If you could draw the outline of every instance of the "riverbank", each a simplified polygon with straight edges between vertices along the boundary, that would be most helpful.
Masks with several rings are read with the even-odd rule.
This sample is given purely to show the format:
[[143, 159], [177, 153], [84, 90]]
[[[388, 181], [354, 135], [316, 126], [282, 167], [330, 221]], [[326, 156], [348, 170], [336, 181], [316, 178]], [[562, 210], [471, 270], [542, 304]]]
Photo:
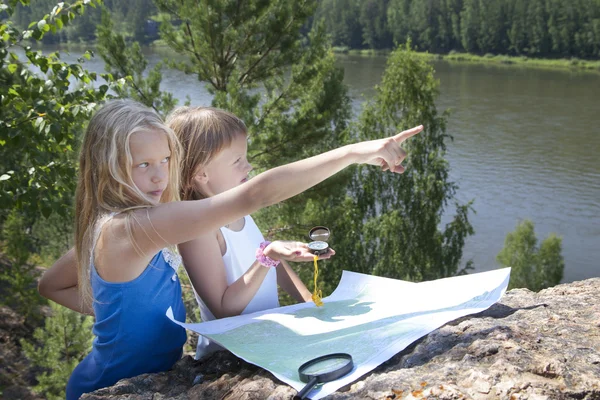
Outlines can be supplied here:
[[[524, 56], [512, 56], [487, 54], [482, 56], [466, 53], [461, 53], [452, 51], [448, 54], [437, 54], [431, 53], [414, 51], [418, 56], [428, 60], [438, 61], [442, 60], [450, 62], [481, 64], [490, 64], [536, 68], [541, 69], [566, 69], [591, 72], [600, 73], [600, 60], [583, 60], [575, 58], [567, 59], [543, 59], [531, 58]], [[333, 46], [334, 53], [340, 54], [355, 55], [367, 57], [378, 56], [386, 56], [390, 54], [392, 50], [379, 50], [367, 49], [357, 50]], [[169, 58], [177, 55], [165, 42], [159, 39], [143, 47], [145, 53], [153, 52]], [[89, 42], [87, 43], [65, 43], [54, 46], [40, 46], [36, 49], [53, 48], [58, 48], [68, 51], [83, 51], [96, 48], [96, 42]]]
[[[512, 65], [536, 68], [566, 69], [581, 70], [600, 73], [600, 61], [581, 60], [576, 58], [566, 59], [543, 59], [531, 58], [524, 56], [517, 56], [497, 55], [487, 54], [482, 56], [466, 53], [453, 52], [446, 54], [436, 54], [425, 52], [415, 52], [421, 57], [430, 60], [441, 60], [453, 62], [461, 62], [485, 64], [493, 64]], [[370, 49], [356, 50], [348, 49], [344, 47], [333, 47], [334, 52], [341, 54], [359, 55], [364, 57], [388, 55], [391, 51], [389, 50], [374, 50]]]

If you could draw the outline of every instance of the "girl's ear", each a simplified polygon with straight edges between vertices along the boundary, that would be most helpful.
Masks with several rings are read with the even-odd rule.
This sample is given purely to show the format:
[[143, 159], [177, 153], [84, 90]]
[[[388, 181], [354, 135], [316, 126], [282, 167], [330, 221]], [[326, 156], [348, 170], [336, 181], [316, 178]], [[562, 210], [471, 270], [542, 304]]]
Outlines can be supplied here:
[[208, 181], [208, 177], [205, 171], [204, 170], [200, 170], [195, 174], [194, 179], [194, 181], [200, 184], [206, 184]]

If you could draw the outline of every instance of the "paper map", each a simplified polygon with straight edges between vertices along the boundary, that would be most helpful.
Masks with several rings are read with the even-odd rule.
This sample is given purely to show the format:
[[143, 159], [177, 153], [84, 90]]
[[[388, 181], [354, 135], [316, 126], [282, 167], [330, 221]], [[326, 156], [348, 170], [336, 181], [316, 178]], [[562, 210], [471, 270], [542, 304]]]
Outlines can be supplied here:
[[507, 288], [510, 274], [510, 267], [487, 272], [418, 283], [414, 283], [344, 271], [338, 287], [329, 297], [323, 299], [324, 307], [316, 307], [312, 302], [277, 308], [249, 314], [201, 323], [188, 324], [175, 321], [170, 308], [166, 313], [175, 323], [210, 338], [239, 357], [268, 371], [297, 390], [301, 390], [306, 384], [299, 379], [298, 367], [307, 361], [320, 356], [333, 353], [348, 353], [352, 355], [355, 367], [349, 374], [337, 380], [316, 387], [307, 397], [317, 400], [354, 381], [401, 351], [416, 340], [448, 322], [463, 316], [483, 311], [499, 300]]

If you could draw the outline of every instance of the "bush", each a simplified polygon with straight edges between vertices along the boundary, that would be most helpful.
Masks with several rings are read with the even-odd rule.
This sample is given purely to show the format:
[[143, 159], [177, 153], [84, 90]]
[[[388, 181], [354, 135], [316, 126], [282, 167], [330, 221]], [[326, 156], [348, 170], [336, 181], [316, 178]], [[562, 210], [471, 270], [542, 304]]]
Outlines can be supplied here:
[[503, 266], [512, 268], [509, 288], [525, 287], [531, 290], [536, 291], [556, 285], [562, 280], [564, 268], [564, 262], [562, 254], [562, 239], [552, 234], [541, 243], [538, 248], [533, 222], [526, 220], [517, 225], [515, 230], [507, 235], [504, 247], [497, 256], [497, 261]]

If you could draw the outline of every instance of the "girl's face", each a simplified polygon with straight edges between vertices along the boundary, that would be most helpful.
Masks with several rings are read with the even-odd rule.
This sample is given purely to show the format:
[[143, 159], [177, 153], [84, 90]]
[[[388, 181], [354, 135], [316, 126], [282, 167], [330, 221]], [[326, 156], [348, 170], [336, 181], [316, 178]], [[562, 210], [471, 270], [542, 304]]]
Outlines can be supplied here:
[[197, 179], [200, 183], [201, 192], [206, 196], [210, 197], [235, 187], [243, 183], [248, 180], [248, 173], [252, 170], [252, 166], [247, 162], [247, 137], [243, 134], [239, 134], [233, 140], [230, 147], [224, 149], [213, 158], [196, 176]]
[[132, 134], [130, 138], [130, 149], [132, 157], [132, 178], [134, 183], [140, 191], [144, 193], [153, 203], [158, 204], [164, 191], [167, 187], [169, 180], [169, 162], [171, 153], [167, 137], [165, 133], [157, 130], [148, 130]]

